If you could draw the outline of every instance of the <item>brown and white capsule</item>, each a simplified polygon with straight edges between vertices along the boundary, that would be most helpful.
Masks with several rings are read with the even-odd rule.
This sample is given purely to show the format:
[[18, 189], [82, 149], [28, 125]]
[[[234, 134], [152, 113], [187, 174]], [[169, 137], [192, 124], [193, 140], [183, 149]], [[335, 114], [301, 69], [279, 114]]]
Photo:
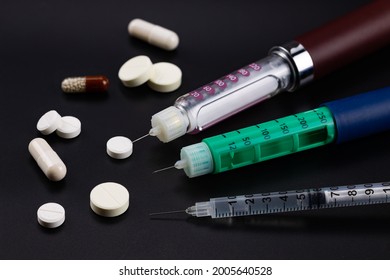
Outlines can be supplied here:
[[62, 81], [61, 86], [63, 92], [68, 93], [79, 93], [100, 92], [104, 92], [108, 90], [109, 85], [109, 81], [107, 77], [100, 75], [96, 76], [73, 77], [66, 78]]

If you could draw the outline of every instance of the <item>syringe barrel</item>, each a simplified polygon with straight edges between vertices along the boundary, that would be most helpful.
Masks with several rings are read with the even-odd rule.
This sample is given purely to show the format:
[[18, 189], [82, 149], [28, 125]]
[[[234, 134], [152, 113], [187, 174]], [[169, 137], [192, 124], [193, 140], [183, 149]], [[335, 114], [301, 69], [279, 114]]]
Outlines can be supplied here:
[[208, 213], [213, 218], [220, 218], [242, 216], [279, 213], [294, 211], [311, 210], [340, 207], [386, 203], [390, 202], [390, 182], [384, 182], [382, 183], [376, 183], [352, 185], [329, 187], [296, 190], [234, 196], [214, 198], [211, 198], [208, 207], [213, 210]]
[[214, 211], [210, 214], [212, 218], [221, 218], [243, 216], [276, 213], [302, 210], [317, 209], [322, 208], [326, 206], [325, 194], [320, 190], [301, 189], [303, 190], [285, 191], [245, 195], [234, 196], [215, 198], [210, 198], [210, 203], [213, 207]]

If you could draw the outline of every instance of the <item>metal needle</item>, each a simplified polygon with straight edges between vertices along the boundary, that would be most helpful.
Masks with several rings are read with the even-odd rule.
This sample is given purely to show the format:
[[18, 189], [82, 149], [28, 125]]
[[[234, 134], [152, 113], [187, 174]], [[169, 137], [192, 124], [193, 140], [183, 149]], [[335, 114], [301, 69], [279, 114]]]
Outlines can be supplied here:
[[147, 134], [142, 136], [131, 142], [133, 142], [134, 143], [150, 135], [149, 133]]
[[163, 215], [167, 214], [182, 213], [186, 213], [186, 210], [178, 210], [174, 211], [170, 211], [160, 212], [150, 213], [149, 216]]
[[175, 166], [168, 166], [170, 167], [166, 167], [161, 169], [156, 170], [152, 172], [153, 174], [156, 173], [170, 169], [175, 168]]

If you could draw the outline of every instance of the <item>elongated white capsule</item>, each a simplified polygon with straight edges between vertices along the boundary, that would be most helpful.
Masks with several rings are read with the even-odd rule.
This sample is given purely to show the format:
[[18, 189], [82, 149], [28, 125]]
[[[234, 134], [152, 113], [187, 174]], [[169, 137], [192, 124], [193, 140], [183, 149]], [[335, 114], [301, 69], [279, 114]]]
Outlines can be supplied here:
[[172, 50], [176, 49], [179, 43], [179, 38], [177, 34], [171, 30], [165, 28], [151, 23], [141, 19], [135, 19], [130, 22], [128, 26], [128, 30], [129, 34], [139, 39], [147, 42], [152, 45], [159, 47], [166, 50]]
[[66, 166], [57, 154], [45, 140], [41, 138], [35, 138], [29, 143], [28, 150], [48, 179], [54, 181], [60, 181], [65, 177], [67, 170]]

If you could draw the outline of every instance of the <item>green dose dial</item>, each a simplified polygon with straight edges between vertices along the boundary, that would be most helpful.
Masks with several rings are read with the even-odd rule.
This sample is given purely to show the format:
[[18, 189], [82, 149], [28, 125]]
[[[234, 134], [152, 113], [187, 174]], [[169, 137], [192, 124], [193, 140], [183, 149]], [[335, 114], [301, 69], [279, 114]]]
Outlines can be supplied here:
[[214, 163], [214, 173], [218, 173], [278, 157], [324, 145], [333, 142], [335, 137], [335, 125], [333, 119], [332, 114], [327, 107], [320, 107], [320, 108], [285, 117], [256, 125], [204, 139], [211, 152]]

